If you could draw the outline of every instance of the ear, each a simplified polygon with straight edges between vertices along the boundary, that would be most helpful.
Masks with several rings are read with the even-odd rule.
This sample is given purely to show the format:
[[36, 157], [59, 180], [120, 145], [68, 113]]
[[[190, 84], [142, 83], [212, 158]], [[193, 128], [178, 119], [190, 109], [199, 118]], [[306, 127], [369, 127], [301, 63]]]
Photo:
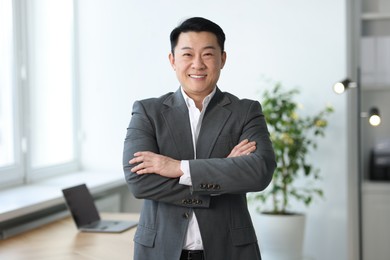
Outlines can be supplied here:
[[170, 53], [169, 54], [169, 58], [168, 56], [171, 65], [174, 70], [176, 70], [175, 61], [175, 59], [174, 54]]
[[221, 56], [221, 68], [222, 70], [224, 66], [226, 61], [227, 55], [225, 51], [224, 51]]

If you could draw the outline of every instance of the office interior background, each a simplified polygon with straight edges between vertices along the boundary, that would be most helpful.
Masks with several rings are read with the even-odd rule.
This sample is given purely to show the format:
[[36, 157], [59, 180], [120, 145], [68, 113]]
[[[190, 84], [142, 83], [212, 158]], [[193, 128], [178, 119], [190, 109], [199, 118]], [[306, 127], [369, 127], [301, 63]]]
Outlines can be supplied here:
[[[370, 182], [369, 169], [370, 151], [378, 142], [387, 139], [390, 125], [385, 119], [389, 109], [390, 72], [389, 22], [390, 4], [383, 0], [275, 1], [256, 0], [232, 1], [217, 0], [213, 1], [199, 0], [195, 2], [151, 0], [84, 0], [80, 1], [64, 0], [1, 1], [0, 18], [5, 25], [7, 2], [15, 5], [12, 18], [15, 46], [11, 55], [4, 52], [3, 65], [8, 61], [17, 69], [0, 72], [1, 79], [9, 77], [1, 82], [0, 126], [2, 131], [0, 159], [0, 201], [8, 202], [0, 205], [0, 216], [9, 210], [3, 206], [11, 204], [5, 195], [26, 194], [36, 186], [45, 187], [53, 194], [59, 194], [59, 182], [65, 185], [84, 178], [92, 186], [113, 178], [121, 189], [122, 203], [117, 210], [138, 212], [139, 202], [132, 198], [125, 185], [122, 169], [122, 149], [127, 126], [131, 117], [132, 104], [136, 100], [158, 96], [178, 89], [179, 85], [168, 60], [170, 31], [184, 19], [193, 16], [202, 16], [217, 22], [225, 30], [227, 61], [218, 84], [222, 90], [230, 92], [241, 98], [261, 99], [264, 77], [281, 83], [286, 88], [298, 87], [301, 92], [297, 99], [303, 105], [302, 113], [319, 110], [329, 103], [336, 111], [331, 115], [325, 138], [319, 141], [318, 148], [309, 158], [319, 167], [324, 178], [320, 185], [324, 190], [325, 198], [316, 201], [309, 209], [298, 205], [298, 210], [307, 214], [304, 253], [314, 259], [358, 260], [363, 249], [366, 259], [382, 259], [389, 249], [379, 247], [390, 234], [381, 232], [390, 229], [386, 219], [389, 215], [390, 185], [384, 181]], [[373, 106], [379, 107], [383, 123], [377, 128], [371, 128], [359, 114]], [[331, 91], [334, 83], [345, 78], [360, 82], [357, 89], [351, 89], [341, 96]], [[13, 199], [12, 210], [17, 211], [18, 199]], [[363, 227], [362, 246], [359, 237], [361, 223]], [[83, 176], [67, 181], [66, 175]], [[45, 199], [42, 194], [34, 193], [33, 197]], [[10, 35], [10, 31], [2, 30], [3, 35]], [[53, 48], [45, 39], [55, 43]], [[97, 181], [93, 176], [103, 176]], [[52, 181], [53, 176], [61, 181]]]

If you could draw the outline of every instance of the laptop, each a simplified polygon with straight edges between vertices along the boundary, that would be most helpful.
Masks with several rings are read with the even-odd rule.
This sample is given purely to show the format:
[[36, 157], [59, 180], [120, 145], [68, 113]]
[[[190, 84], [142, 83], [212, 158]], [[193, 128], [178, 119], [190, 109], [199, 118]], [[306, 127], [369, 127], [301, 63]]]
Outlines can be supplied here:
[[80, 185], [64, 189], [62, 191], [64, 197], [69, 210], [78, 229], [78, 230], [86, 232], [96, 232], [115, 233], [119, 233], [136, 226], [139, 222], [135, 221], [111, 220], [102, 220], [97, 209], [92, 196], [89, 191], [89, 190], [85, 184]]

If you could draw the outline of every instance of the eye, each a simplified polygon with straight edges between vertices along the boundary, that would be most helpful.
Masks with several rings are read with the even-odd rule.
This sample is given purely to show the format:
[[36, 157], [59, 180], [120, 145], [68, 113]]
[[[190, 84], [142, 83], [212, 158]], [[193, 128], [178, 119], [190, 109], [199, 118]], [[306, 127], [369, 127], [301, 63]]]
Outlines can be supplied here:
[[189, 53], [183, 53], [183, 56], [186, 57], [190, 57], [193, 56]]
[[205, 53], [204, 56], [213, 56], [213, 53]]

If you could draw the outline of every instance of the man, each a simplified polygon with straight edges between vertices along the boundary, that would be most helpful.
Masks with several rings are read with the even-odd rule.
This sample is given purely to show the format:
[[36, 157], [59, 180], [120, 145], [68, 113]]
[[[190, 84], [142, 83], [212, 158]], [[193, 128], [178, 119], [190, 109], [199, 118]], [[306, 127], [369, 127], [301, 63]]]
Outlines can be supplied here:
[[264, 190], [271, 180], [275, 165], [274, 153], [260, 104], [256, 101], [242, 100], [228, 93], [221, 92], [216, 84], [226, 60], [224, 48], [225, 35], [222, 29], [216, 24], [204, 18], [195, 17], [187, 20], [173, 30], [170, 36], [171, 44], [170, 63], [175, 71], [181, 86], [175, 93], [169, 93], [161, 97], [135, 102], [125, 141], [123, 161], [125, 177], [131, 191], [135, 197], [145, 200], [134, 239], [135, 243], [134, 260], [177, 260], [182, 259], [231, 260], [252, 260], [261, 259], [257, 240], [247, 207], [246, 193]]

